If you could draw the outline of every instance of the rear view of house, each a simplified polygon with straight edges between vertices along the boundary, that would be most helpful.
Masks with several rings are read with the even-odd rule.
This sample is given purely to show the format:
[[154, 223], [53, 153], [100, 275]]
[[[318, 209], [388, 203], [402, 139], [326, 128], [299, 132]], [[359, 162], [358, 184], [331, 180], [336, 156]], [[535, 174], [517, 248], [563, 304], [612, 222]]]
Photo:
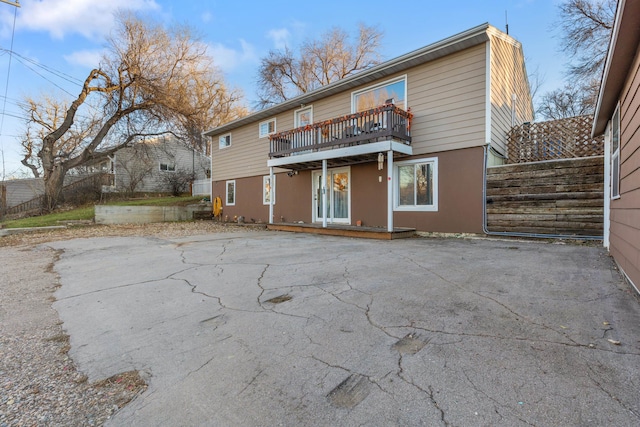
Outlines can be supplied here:
[[486, 163], [499, 164], [506, 153], [505, 135], [512, 126], [533, 120], [533, 111], [521, 44], [487, 23], [383, 63], [370, 69], [206, 132], [212, 143], [212, 195], [222, 197], [225, 216], [277, 223], [359, 224], [391, 230], [395, 227], [409, 227], [422, 231], [482, 233], [483, 221], [483, 172]]
[[605, 200], [604, 244], [610, 251], [620, 268], [637, 290], [640, 290], [640, 1], [619, 0], [618, 7], [596, 109], [593, 131], [593, 135], [605, 134], [605, 192], [609, 193]]

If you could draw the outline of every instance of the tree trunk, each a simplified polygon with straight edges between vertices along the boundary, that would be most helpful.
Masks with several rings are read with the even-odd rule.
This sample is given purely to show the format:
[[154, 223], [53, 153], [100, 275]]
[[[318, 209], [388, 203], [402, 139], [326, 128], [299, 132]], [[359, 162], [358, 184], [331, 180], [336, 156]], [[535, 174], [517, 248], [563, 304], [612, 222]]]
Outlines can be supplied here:
[[45, 192], [44, 197], [43, 209], [48, 212], [53, 211], [62, 200], [62, 192], [66, 170], [62, 165], [58, 164], [53, 167], [50, 172], [45, 170], [44, 181], [44, 188]]

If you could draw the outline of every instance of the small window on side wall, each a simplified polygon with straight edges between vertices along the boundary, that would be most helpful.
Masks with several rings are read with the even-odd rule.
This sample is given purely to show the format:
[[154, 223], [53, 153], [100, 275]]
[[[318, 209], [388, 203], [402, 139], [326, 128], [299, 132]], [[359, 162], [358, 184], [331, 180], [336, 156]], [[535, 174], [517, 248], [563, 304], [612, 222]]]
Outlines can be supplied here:
[[173, 164], [164, 163], [160, 163], [160, 171], [171, 172], [175, 172], [175, 165]]
[[219, 137], [219, 147], [220, 149], [228, 147], [231, 145], [231, 134], [227, 134]]
[[235, 205], [236, 197], [236, 184], [235, 180], [230, 180], [232, 181], [226, 181], [226, 196], [225, 198], [226, 202], [226, 206], [233, 206]]
[[620, 124], [619, 107], [618, 105], [611, 120], [611, 148], [612, 152], [611, 159], [611, 198], [616, 199], [620, 197]]
[[263, 138], [267, 136], [276, 132], [276, 120], [277, 119], [273, 118], [272, 119], [262, 122], [259, 125], [259, 138]]
[[268, 205], [273, 197], [273, 204], [275, 204], [275, 174], [273, 178], [273, 182], [272, 183], [271, 178], [268, 174], [267, 176], [263, 176], [263, 204]]

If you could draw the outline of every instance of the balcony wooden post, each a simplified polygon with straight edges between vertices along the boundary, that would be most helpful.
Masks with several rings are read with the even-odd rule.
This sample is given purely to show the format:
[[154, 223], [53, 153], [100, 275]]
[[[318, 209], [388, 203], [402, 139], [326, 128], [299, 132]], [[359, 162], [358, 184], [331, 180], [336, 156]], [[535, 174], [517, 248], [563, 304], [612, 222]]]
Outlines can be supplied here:
[[[273, 173], [274, 168], [270, 166], [270, 175], [269, 173], [270, 178], [269, 185], [270, 183], [270, 188], [269, 211], [269, 224], [273, 224], [274, 212], [275, 187], [274, 182], [274, 171]], [[264, 192], [264, 187], [263, 190]]]
[[322, 203], [323, 225], [322, 223], [323, 228], [327, 228], [327, 190], [326, 186], [327, 168], [327, 160], [323, 158], [322, 165], [322, 183], [321, 187], [322, 197]]
[[388, 232], [393, 232], [394, 225], [393, 224], [393, 160], [393, 150], [389, 150], [387, 153], [387, 169], [388, 173], [387, 180], [387, 229]]

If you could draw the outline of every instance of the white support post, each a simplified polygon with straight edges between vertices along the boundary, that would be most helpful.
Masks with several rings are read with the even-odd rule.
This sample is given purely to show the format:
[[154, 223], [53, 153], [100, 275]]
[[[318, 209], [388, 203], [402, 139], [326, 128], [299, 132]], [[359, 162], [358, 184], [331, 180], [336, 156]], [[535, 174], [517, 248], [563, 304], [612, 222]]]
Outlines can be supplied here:
[[322, 182], [321, 186], [322, 198], [322, 205], [323, 225], [322, 223], [323, 228], [327, 228], [327, 190], [326, 186], [327, 168], [327, 160], [323, 158], [322, 165]]
[[388, 169], [387, 184], [387, 228], [388, 232], [393, 232], [393, 168], [393, 150], [389, 150], [387, 153], [387, 171]]
[[270, 178], [269, 182], [270, 186], [269, 212], [269, 224], [273, 224], [274, 212], [274, 203], [275, 193], [274, 176], [273, 167], [270, 167]]

